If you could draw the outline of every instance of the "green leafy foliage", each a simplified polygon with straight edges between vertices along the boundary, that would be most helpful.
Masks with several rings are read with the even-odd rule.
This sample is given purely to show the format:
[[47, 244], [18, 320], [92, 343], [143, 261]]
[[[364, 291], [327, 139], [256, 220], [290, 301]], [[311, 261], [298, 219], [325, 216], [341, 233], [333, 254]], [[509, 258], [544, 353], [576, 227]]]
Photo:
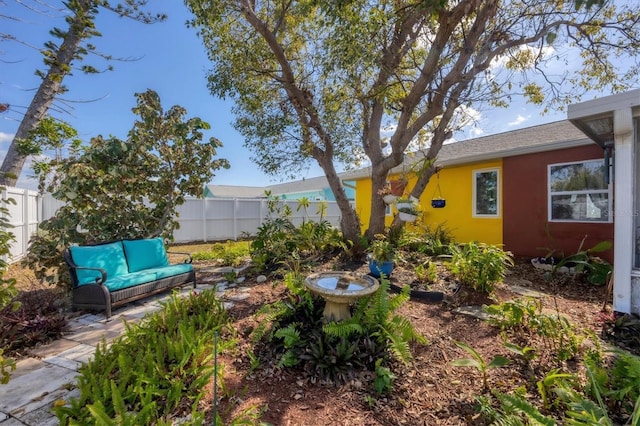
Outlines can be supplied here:
[[467, 285], [474, 289], [485, 293], [489, 295], [493, 295], [496, 284], [502, 281], [509, 266], [513, 266], [513, 260], [510, 252], [507, 252], [496, 246], [473, 242], [460, 245], [450, 245], [451, 257], [450, 269], [463, 285]]
[[[39, 132], [43, 131], [44, 137], [52, 136], [57, 129], [51, 128], [46, 115], [57, 96], [67, 92], [67, 87], [62, 83], [66, 76], [71, 75], [73, 69], [79, 69], [85, 73], [92, 74], [100, 72], [95, 66], [82, 62], [88, 54], [95, 53], [91, 57], [112, 60], [111, 56], [103, 54], [96, 54], [96, 46], [88, 40], [102, 35], [96, 28], [96, 19], [101, 7], [125, 17], [145, 23], [154, 23], [166, 19], [166, 15], [149, 13], [143, 10], [146, 1], [129, 0], [118, 4], [112, 4], [108, 1], [99, 2], [87, 1], [75, 1], [63, 2], [65, 20], [67, 27], [63, 29], [54, 27], [48, 33], [60, 41], [50, 40], [44, 43], [44, 47], [40, 50], [46, 70], [36, 69], [35, 73], [42, 81], [27, 109], [22, 116], [22, 120], [0, 168], [0, 184], [15, 185], [22, 170], [27, 155], [41, 153], [43, 146], [38, 145]], [[35, 13], [58, 13], [57, 5], [42, 4]], [[109, 65], [105, 68], [110, 71], [113, 67]]]
[[397, 251], [396, 247], [393, 244], [384, 234], [376, 234], [373, 241], [369, 244], [368, 251], [372, 260], [379, 262], [386, 262], [395, 260]]
[[382, 366], [382, 359], [377, 359], [375, 366], [375, 371], [374, 386], [375, 390], [378, 394], [382, 394], [386, 392], [391, 392], [393, 388], [393, 381], [396, 377], [391, 371], [388, 367]]
[[428, 261], [418, 265], [413, 269], [419, 282], [430, 284], [430, 283], [434, 283], [437, 278], [437, 264], [432, 261]]
[[[8, 263], [6, 259], [11, 253], [10, 249], [12, 244], [15, 240], [15, 235], [9, 230], [12, 228], [10, 215], [6, 204], [16, 204], [15, 200], [2, 196], [0, 199], [0, 309], [8, 305], [17, 293], [17, 290], [15, 286], [16, 282], [14, 278], [5, 278], [5, 274], [8, 267]], [[4, 194], [5, 188], [0, 186], [0, 195]]]
[[[485, 311], [490, 314], [489, 322], [503, 331], [503, 338], [519, 342], [505, 341], [505, 348], [518, 355], [525, 363], [529, 377], [539, 377], [535, 382], [535, 388], [542, 402], [543, 418], [528, 395], [534, 389], [530, 385], [526, 394], [508, 395], [493, 391], [493, 398], [479, 398], [482, 414], [494, 424], [559, 424], [576, 425], [599, 424], [605, 425], [622, 424], [634, 424], [640, 414], [640, 357], [620, 349], [612, 350], [606, 357], [598, 338], [592, 333], [581, 333], [565, 318], [557, 314], [550, 315], [542, 312], [542, 304], [538, 301], [528, 298], [519, 299], [485, 307]], [[482, 361], [474, 357], [466, 363], [482, 370]], [[582, 360], [584, 368], [574, 369], [569, 368], [572, 360]], [[591, 338], [591, 345], [582, 345], [585, 338]], [[544, 354], [548, 361], [544, 363], [538, 354]], [[537, 365], [529, 366], [535, 360]]]
[[604, 285], [609, 277], [613, 267], [607, 262], [593, 254], [606, 251], [612, 248], [612, 241], [601, 241], [592, 247], [587, 249], [583, 249], [584, 243], [587, 237], [586, 235], [582, 240], [576, 253], [563, 258], [553, 266], [552, 275], [557, 273], [559, 269], [565, 266], [570, 266], [574, 268], [575, 272], [585, 274], [588, 282], [595, 285]]
[[[205, 395], [205, 387], [216, 372], [212, 364], [214, 335], [218, 333], [226, 334], [228, 321], [226, 312], [212, 290], [199, 294], [195, 293], [184, 299], [174, 294], [161, 310], [148, 317], [139, 324], [126, 324], [125, 333], [109, 346], [104, 342], [98, 346], [93, 359], [80, 368], [77, 385], [80, 393], [79, 397], [71, 400], [69, 406], [54, 408], [58, 419], [64, 424], [164, 424], [175, 410], [189, 408], [194, 420], [202, 422], [204, 414], [198, 411], [198, 403]], [[230, 349], [234, 343], [231, 339], [217, 345], [220, 352]]]
[[[348, 247], [343, 240], [342, 233], [323, 218], [319, 222], [307, 221], [296, 227], [291, 220], [291, 210], [287, 204], [282, 204], [280, 198], [267, 192], [268, 199], [269, 217], [258, 229], [257, 233], [251, 244], [251, 257], [253, 262], [259, 270], [274, 270], [291, 258], [303, 258], [310, 262], [317, 260], [335, 253], [339, 250], [345, 251]], [[300, 205], [304, 207], [304, 199]]]
[[509, 394], [505, 394], [493, 389], [492, 394], [496, 399], [499, 404], [499, 409], [492, 406], [489, 399], [483, 397], [479, 398], [481, 405], [481, 411], [483, 415], [491, 420], [493, 425], [519, 425], [552, 426], [557, 425], [556, 420], [552, 417], [543, 415], [535, 406], [526, 400], [524, 396], [519, 393]]
[[[15, 200], [2, 196], [0, 199], [0, 310], [4, 310], [8, 307], [11, 311], [17, 309], [19, 306], [13, 299], [17, 292], [15, 279], [11, 278], [5, 278], [4, 274], [7, 270], [8, 264], [4, 257], [10, 255], [10, 247], [13, 241], [15, 241], [15, 236], [9, 231], [12, 227], [10, 220], [9, 211], [5, 205], [7, 203], [15, 203]], [[9, 358], [3, 357], [4, 349], [4, 345], [0, 345], [0, 384], [6, 384], [9, 380], [9, 370], [15, 369], [15, 361]], [[4, 193], [5, 188], [0, 186], [0, 196]]]
[[149, 90], [136, 94], [137, 104], [133, 110], [138, 117], [125, 142], [114, 137], [105, 139], [100, 136], [93, 138], [89, 146], [73, 147], [68, 158], [55, 159], [51, 161], [40, 176], [43, 187], [64, 204], [53, 217], [42, 222], [37, 236], [32, 239], [25, 263], [35, 271], [37, 277], [53, 283], [69, 283], [60, 253], [63, 248], [75, 243], [79, 244], [125, 238], [163, 236], [170, 239], [177, 226], [176, 207], [184, 203], [187, 195], [202, 196], [204, 184], [210, 181], [215, 170], [229, 165], [225, 159], [213, 159], [221, 144], [215, 137], [203, 143], [203, 131], [209, 129], [209, 124], [198, 118], [185, 118], [186, 110], [176, 105], [164, 112], [158, 94]]
[[250, 241], [229, 241], [224, 243], [215, 243], [211, 245], [210, 250], [206, 251], [200, 251], [192, 253], [192, 259], [195, 261], [221, 260], [222, 265], [237, 267], [247, 262], [250, 256]]
[[386, 362], [391, 358], [407, 363], [412, 359], [408, 344], [413, 341], [426, 343], [426, 339], [418, 334], [408, 320], [394, 312], [408, 299], [408, 288], [399, 294], [390, 295], [388, 279], [383, 281], [378, 291], [371, 296], [360, 298], [353, 308], [352, 317], [347, 320], [326, 323], [323, 317], [324, 300], [311, 295], [304, 285], [304, 279], [298, 270], [292, 270], [284, 276], [288, 291], [287, 299], [263, 307], [256, 314], [259, 325], [254, 331], [252, 337], [254, 342], [264, 345], [263, 351], [278, 354], [278, 365], [286, 367], [297, 366], [313, 377], [342, 383], [359, 370], [365, 369], [376, 371], [376, 362], [379, 362], [380, 381], [389, 380], [382, 391], [390, 390], [392, 375], [390, 370], [386, 373]]
[[443, 224], [438, 224], [435, 226], [429, 226], [419, 223], [410, 230], [402, 227], [402, 233], [398, 239], [398, 247], [409, 252], [417, 252], [432, 256], [450, 255], [449, 247], [454, 241], [451, 231]]
[[542, 313], [542, 306], [540, 302], [531, 298], [510, 300], [497, 305], [484, 306], [484, 310], [490, 315], [489, 322], [503, 330], [508, 330], [513, 332], [523, 340], [528, 333], [533, 333], [541, 339], [545, 349], [554, 355], [559, 363], [576, 357], [580, 353], [582, 338], [577, 334], [574, 326], [563, 316]]
[[508, 358], [500, 355], [496, 356], [487, 363], [476, 350], [464, 342], [456, 341], [455, 345], [464, 350], [471, 355], [471, 358], [464, 358], [451, 361], [451, 364], [458, 367], [472, 367], [482, 374], [482, 378], [483, 388], [485, 391], [489, 389], [488, 384], [488, 370], [505, 366], [510, 362]]

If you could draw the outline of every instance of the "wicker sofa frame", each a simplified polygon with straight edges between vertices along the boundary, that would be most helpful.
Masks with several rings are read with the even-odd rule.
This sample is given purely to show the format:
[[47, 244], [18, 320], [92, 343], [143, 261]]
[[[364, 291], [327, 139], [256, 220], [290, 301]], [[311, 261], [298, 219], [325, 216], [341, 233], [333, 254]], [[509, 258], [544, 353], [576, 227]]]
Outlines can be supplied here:
[[[196, 289], [196, 276], [194, 270], [184, 273], [114, 291], [110, 291], [103, 283], [107, 281], [107, 275], [105, 269], [78, 266], [74, 262], [69, 248], [64, 248], [63, 256], [71, 277], [72, 287], [72, 305], [73, 309], [104, 310], [107, 321], [111, 316], [114, 308], [178, 287], [190, 284]], [[96, 279], [96, 283], [79, 285], [76, 271], [81, 269], [100, 270], [101, 278]], [[176, 252], [166, 252], [167, 254], [182, 255], [186, 256], [185, 263], [191, 263], [192, 259], [190, 253]], [[116, 241], [109, 241], [93, 245], [109, 244]]]

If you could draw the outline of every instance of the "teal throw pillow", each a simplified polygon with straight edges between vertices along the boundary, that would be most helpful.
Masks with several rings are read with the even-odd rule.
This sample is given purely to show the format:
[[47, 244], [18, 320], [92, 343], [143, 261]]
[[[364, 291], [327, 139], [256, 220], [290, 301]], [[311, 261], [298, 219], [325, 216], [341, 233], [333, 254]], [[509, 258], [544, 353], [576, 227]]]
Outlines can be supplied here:
[[169, 265], [168, 259], [162, 238], [158, 238], [133, 240], [124, 240], [123, 245], [129, 267], [129, 272], [135, 272], [151, 268], [165, 266]]

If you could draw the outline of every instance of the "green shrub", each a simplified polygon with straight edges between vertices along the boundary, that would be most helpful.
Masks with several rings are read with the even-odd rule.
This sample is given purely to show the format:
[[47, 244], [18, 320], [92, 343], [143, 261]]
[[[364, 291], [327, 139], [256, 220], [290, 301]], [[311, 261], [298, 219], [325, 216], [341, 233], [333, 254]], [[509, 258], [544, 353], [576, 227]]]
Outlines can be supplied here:
[[411, 231], [404, 227], [402, 233], [398, 239], [398, 247], [408, 251], [422, 253], [431, 256], [449, 255], [449, 247], [453, 242], [453, 236], [450, 230], [443, 224], [439, 224], [434, 227], [427, 226], [422, 224], [416, 224]]
[[191, 253], [192, 259], [196, 261], [205, 261], [218, 260], [222, 262], [222, 265], [236, 267], [240, 266], [248, 260], [250, 256], [250, 241], [230, 241], [223, 243], [216, 243], [212, 244], [209, 251]]
[[502, 281], [508, 268], [513, 265], [513, 260], [510, 253], [503, 250], [496, 246], [470, 242], [466, 244], [450, 246], [451, 256], [450, 268], [454, 275], [459, 279], [462, 284], [467, 285], [478, 291], [485, 293], [491, 296], [495, 291], [496, 284]]
[[269, 218], [259, 227], [256, 235], [251, 244], [251, 257], [253, 262], [259, 270], [271, 270], [276, 269], [294, 255], [309, 262], [319, 260], [325, 256], [333, 254], [338, 249], [345, 251], [348, 247], [343, 240], [342, 233], [325, 220], [321, 220], [317, 222], [305, 221], [297, 227], [291, 222], [290, 217], [292, 213], [288, 205], [280, 206], [278, 197], [273, 197], [268, 194]]
[[[116, 424], [164, 424], [176, 410], [190, 407], [194, 422], [202, 423], [205, 414], [198, 412], [198, 403], [206, 393], [205, 388], [215, 371], [212, 361], [215, 335], [220, 332], [225, 332], [228, 321], [226, 312], [212, 290], [198, 294], [194, 293], [184, 299], [174, 294], [161, 310], [148, 317], [137, 325], [126, 324], [126, 332], [109, 346], [104, 342], [98, 346], [93, 359], [80, 368], [78, 380], [79, 397], [71, 400], [69, 406], [55, 408], [56, 415], [62, 424], [110, 424], [109, 418]], [[218, 351], [226, 350], [233, 345], [233, 341], [226, 341], [218, 345]]]
[[416, 273], [417, 278], [419, 282], [424, 283], [430, 284], [435, 282], [437, 278], [437, 263], [430, 261], [417, 265], [414, 269], [415, 274]]

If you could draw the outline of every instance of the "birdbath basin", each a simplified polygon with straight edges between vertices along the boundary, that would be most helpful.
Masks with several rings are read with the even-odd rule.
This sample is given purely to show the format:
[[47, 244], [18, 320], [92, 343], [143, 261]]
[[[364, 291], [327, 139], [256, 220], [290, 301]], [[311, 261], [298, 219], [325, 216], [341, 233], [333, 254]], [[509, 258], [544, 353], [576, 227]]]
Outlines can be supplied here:
[[347, 271], [328, 271], [309, 275], [306, 279], [305, 284], [310, 291], [324, 298], [326, 302], [323, 314], [326, 321], [339, 321], [351, 318], [349, 309], [349, 305], [358, 298], [372, 294], [378, 289], [379, 285], [378, 281], [374, 278], [368, 275], [357, 275]]

